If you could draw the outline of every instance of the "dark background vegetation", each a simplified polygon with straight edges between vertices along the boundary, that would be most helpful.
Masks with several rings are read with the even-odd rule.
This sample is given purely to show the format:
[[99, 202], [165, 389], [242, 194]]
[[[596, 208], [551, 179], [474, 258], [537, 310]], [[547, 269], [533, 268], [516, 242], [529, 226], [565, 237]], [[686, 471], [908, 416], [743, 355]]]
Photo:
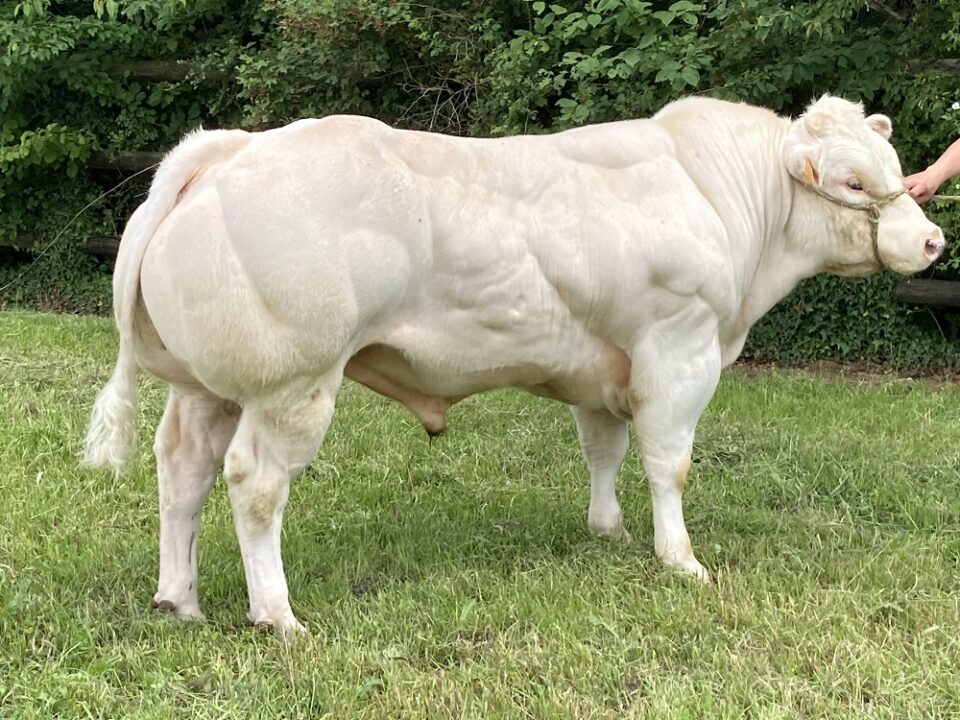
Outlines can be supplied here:
[[[592, 122], [652, 114], [672, 98], [695, 93], [751, 102], [794, 116], [823, 91], [863, 101], [869, 112], [885, 112], [894, 120], [894, 140], [906, 173], [926, 167], [959, 133], [960, 3], [860, 0], [711, 2], [620, 0], [551, 3], [522, 1], [228, 0], [33, 0], [0, 4], [0, 245], [27, 249], [0, 248], [0, 287], [13, 281], [80, 210], [123, 179], [123, 173], [89, 167], [95, 151], [167, 150], [187, 131], [198, 126], [265, 129], [302, 117], [344, 112], [370, 114], [397, 126], [468, 135], [544, 132]], [[960, 327], [956, 318], [894, 301], [894, 276], [886, 273], [864, 280], [815, 279], [805, 283], [753, 330], [746, 355], [787, 363], [828, 357], [888, 362], [900, 368], [960, 364], [956, 350]], [[0, 306], [104, 313], [110, 305], [109, 264], [80, 250], [86, 237], [121, 234], [124, 222], [147, 190], [147, 173], [84, 212], [24, 277], [0, 292]], [[131, 61], [184, 61], [185, 78], [159, 81], [139, 78]], [[943, 204], [928, 209], [950, 238], [958, 237], [958, 209]], [[926, 275], [956, 280], [960, 254], [956, 252]]]

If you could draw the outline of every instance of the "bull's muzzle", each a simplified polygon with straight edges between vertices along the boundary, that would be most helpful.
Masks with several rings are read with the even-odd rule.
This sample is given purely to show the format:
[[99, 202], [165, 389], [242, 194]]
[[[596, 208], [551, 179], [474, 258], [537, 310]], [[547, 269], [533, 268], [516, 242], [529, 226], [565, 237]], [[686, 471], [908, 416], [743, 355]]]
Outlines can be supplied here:
[[924, 249], [924, 253], [926, 257], [931, 263], [936, 261], [941, 255], [945, 247], [945, 240], [942, 232], [939, 228], [935, 228], [936, 232], [935, 236], [929, 237], [925, 240]]

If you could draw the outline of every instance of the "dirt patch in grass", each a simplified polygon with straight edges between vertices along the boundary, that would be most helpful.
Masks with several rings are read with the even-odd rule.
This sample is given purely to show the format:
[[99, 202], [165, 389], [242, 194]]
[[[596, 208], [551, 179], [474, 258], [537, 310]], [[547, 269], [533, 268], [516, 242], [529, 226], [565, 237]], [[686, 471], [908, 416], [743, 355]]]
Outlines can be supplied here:
[[880, 364], [861, 361], [842, 362], [834, 360], [821, 360], [787, 365], [740, 359], [729, 370], [744, 377], [756, 377], [777, 371], [812, 377], [841, 378], [859, 384], [875, 384], [895, 381], [922, 382], [925, 388], [936, 391], [941, 390], [946, 386], [960, 384], [960, 368], [934, 367], [904, 371]]

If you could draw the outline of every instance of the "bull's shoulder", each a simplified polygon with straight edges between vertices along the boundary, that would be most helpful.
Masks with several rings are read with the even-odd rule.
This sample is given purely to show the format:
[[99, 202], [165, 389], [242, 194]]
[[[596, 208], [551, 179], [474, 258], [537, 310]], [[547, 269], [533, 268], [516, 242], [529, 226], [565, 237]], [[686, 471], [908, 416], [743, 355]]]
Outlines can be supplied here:
[[685, 145], [692, 143], [720, 144], [727, 152], [735, 152], [740, 143], [755, 134], [776, 136], [789, 122], [768, 109], [743, 103], [738, 103], [704, 97], [689, 97], [669, 103], [651, 119], [665, 130], [677, 143]]

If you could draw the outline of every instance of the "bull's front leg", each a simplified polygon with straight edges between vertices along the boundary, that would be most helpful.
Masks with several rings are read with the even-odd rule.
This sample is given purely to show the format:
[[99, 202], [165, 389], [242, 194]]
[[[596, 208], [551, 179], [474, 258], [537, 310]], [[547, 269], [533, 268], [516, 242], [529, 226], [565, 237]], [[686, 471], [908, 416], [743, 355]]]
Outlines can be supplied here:
[[631, 398], [635, 430], [651, 492], [656, 554], [665, 565], [679, 568], [696, 576], [705, 582], [710, 582], [710, 574], [695, 557], [683, 517], [682, 497], [691, 465], [691, 455], [696, 424], [717, 386], [721, 369], [720, 350], [715, 321], [708, 313], [687, 312], [661, 322], [634, 348], [631, 381]]
[[588, 529], [596, 535], [628, 543], [632, 540], [624, 526], [623, 517], [616, 495], [616, 478], [629, 444], [626, 422], [606, 411], [569, 406], [577, 424], [579, 441], [591, 481], [590, 502], [588, 514]]

